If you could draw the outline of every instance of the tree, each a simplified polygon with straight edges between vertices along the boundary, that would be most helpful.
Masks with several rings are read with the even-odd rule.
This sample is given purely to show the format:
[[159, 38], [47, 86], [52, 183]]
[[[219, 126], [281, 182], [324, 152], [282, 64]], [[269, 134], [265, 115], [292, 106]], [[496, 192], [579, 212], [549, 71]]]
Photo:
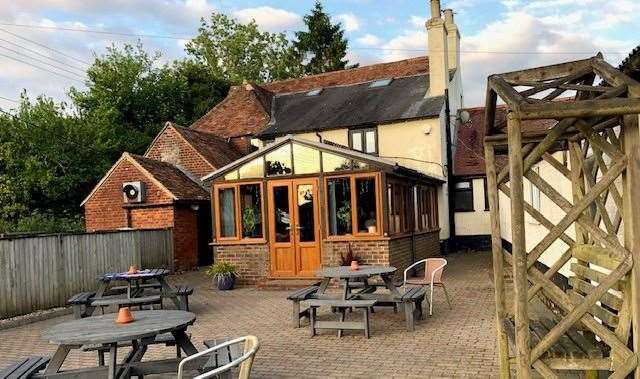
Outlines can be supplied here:
[[184, 125], [189, 125], [198, 119], [211, 109], [215, 105], [226, 97], [230, 87], [227, 81], [217, 77], [213, 76], [207, 67], [193, 60], [182, 60], [174, 63], [175, 74], [177, 80], [183, 83], [184, 88], [184, 92], [180, 99], [175, 99], [181, 101], [182, 113], [182, 117], [184, 120]]
[[198, 35], [186, 44], [185, 51], [198, 62], [204, 64], [210, 71], [212, 75], [238, 85], [244, 80], [259, 83], [295, 77], [299, 77], [302, 73], [301, 66], [284, 33], [278, 33], [260, 32], [255, 21], [245, 24], [240, 23], [223, 14], [213, 12], [208, 22], [202, 18]]
[[[294, 49], [299, 57], [303, 62], [307, 62], [304, 66], [304, 70], [305, 74], [317, 74], [325, 72], [346, 69], [349, 62], [345, 58], [347, 50], [348, 41], [344, 36], [344, 31], [341, 24], [333, 24], [319, 1], [316, 1], [314, 9], [312, 9], [310, 14], [304, 16], [304, 22], [307, 27], [308, 31], [299, 31], [295, 33], [296, 39], [293, 44]], [[353, 67], [357, 67], [356, 63]]]

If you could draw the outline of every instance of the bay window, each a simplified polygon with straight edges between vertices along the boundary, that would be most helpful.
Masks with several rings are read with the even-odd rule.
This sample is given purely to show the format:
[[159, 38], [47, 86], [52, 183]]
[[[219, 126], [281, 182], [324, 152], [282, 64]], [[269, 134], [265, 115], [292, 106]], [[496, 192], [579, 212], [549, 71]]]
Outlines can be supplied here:
[[215, 218], [217, 222], [216, 234], [217, 240], [262, 240], [264, 237], [264, 225], [262, 199], [262, 183], [239, 183], [235, 184], [228, 184], [218, 185], [214, 187], [215, 211]]

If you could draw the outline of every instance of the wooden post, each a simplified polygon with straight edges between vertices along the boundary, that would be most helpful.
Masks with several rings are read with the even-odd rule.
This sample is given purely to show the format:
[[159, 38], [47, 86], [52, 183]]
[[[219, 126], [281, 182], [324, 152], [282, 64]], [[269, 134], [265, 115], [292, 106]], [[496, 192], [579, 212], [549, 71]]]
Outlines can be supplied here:
[[500, 373], [501, 379], [508, 379], [510, 374], [508, 340], [504, 327], [504, 322], [506, 314], [505, 308], [504, 263], [500, 224], [499, 201], [499, 195], [497, 183], [497, 177], [495, 161], [495, 153], [494, 146], [485, 143], [485, 157], [487, 181], [487, 189], [491, 220], [491, 233], [493, 264], [495, 302], [496, 306], [496, 326], [499, 351]]
[[[630, 281], [631, 293], [631, 305], [633, 340], [633, 351], [637, 358], [640, 351], [640, 268], [638, 264], [640, 260], [640, 204], [637, 200], [637, 195], [640, 191], [640, 134], [639, 127], [640, 121], [638, 115], [629, 115], [624, 117], [623, 127], [624, 131], [624, 144], [625, 154], [628, 158], [627, 169], [623, 176], [624, 189], [623, 200], [624, 204], [623, 211], [625, 247], [631, 252], [634, 264], [631, 273]], [[634, 375], [634, 379], [640, 379], [640, 370], [636, 368]]]
[[529, 342], [530, 338], [528, 310], [528, 299], [527, 260], [525, 240], [524, 207], [523, 178], [523, 161], [521, 128], [520, 119], [510, 111], [507, 116], [508, 146], [511, 198], [512, 242], [514, 289], [514, 305], [516, 337], [516, 352], [517, 378], [530, 379], [530, 349]]

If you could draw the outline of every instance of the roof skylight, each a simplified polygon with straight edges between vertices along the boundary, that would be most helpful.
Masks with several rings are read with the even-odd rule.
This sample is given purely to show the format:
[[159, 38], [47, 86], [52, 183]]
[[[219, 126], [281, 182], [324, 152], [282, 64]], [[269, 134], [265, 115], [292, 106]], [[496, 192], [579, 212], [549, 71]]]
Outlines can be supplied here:
[[311, 90], [306, 93], [306, 96], [316, 96], [320, 94], [322, 92], [323, 88], [319, 88]]
[[375, 88], [387, 86], [391, 83], [393, 79], [389, 78], [387, 79], [383, 79], [374, 81], [370, 83], [369, 88]]

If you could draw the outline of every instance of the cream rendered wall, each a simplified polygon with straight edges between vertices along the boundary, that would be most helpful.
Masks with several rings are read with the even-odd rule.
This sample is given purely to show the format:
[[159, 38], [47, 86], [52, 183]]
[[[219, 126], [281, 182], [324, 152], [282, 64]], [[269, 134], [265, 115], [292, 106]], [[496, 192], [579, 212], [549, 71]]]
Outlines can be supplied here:
[[466, 212], [455, 212], [455, 220], [456, 236], [467, 236], [490, 235], [491, 231], [490, 224], [490, 212], [485, 209], [484, 182], [484, 178], [476, 178], [472, 179], [474, 211]]
[[[567, 200], [572, 201], [572, 189], [571, 182], [563, 175], [553, 168], [546, 162], [543, 161], [538, 164], [540, 176], [548, 182], [552, 184]], [[525, 214], [525, 238], [527, 252], [532, 249], [549, 233], [547, 229], [527, 214]], [[500, 193], [499, 201], [501, 230], [502, 238], [511, 243], [511, 219], [509, 198], [505, 195]], [[555, 225], [565, 216], [565, 212], [543, 194], [540, 194], [540, 212]], [[547, 266], [552, 266], [559, 256], [565, 252], [568, 247], [564, 242], [558, 240], [538, 259]], [[524, 195], [526, 200], [530, 203], [531, 189], [531, 184], [525, 177], [524, 184]], [[566, 231], [568, 236], [575, 239], [575, 228], [572, 224]], [[559, 272], [568, 277], [570, 274], [567, 264]], [[552, 154], [561, 162], [563, 162], [563, 154], [560, 152]]]

